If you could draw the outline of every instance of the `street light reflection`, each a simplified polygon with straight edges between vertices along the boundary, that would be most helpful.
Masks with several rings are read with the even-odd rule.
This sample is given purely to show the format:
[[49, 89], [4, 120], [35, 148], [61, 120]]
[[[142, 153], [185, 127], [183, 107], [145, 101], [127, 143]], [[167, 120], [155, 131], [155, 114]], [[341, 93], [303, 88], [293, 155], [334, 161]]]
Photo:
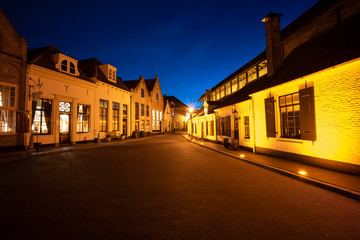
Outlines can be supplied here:
[[241, 154], [240, 157], [243, 158], [246, 156], [243, 154]]
[[307, 172], [302, 170], [297, 172], [301, 175], [307, 175]]

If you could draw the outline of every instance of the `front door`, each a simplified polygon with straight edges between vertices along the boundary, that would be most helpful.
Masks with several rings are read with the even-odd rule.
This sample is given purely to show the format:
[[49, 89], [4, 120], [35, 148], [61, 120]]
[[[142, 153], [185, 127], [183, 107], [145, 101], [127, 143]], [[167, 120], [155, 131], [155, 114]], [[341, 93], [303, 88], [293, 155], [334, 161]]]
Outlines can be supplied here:
[[239, 139], [239, 129], [238, 118], [234, 118], [234, 139], [240, 140]]
[[62, 102], [62, 100], [59, 104], [60, 120], [59, 143], [62, 144], [66, 143], [70, 143], [70, 137], [71, 113], [71, 103], [67, 102]]
[[70, 141], [70, 114], [66, 114], [62, 113], [60, 115], [60, 138], [59, 142], [60, 144], [65, 143], [69, 143]]

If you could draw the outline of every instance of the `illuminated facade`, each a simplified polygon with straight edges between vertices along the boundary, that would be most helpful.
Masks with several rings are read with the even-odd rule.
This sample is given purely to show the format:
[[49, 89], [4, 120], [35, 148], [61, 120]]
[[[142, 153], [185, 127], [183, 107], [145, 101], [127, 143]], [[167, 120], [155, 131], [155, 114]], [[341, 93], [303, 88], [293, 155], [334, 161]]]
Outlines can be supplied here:
[[163, 132], [164, 130], [163, 124], [164, 124], [163, 112], [164, 110], [164, 103], [163, 96], [161, 90], [159, 81], [157, 76], [153, 79], [145, 79], [141, 76], [139, 80], [123, 81], [123, 83], [131, 90], [132, 94], [130, 116], [131, 116], [131, 120], [130, 124], [131, 132], [138, 132], [142, 131], [147, 132]]
[[28, 128], [29, 114], [26, 110], [25, 100], [26, 96], [26, 61], [27, 41], [19, 35], [1, 8], [0, 9], [0, 89], [0, 147], [7, 147], [24, 146], [25, 142], [25, 135], [29, 130]]
[[104, 139], [106, 135], [116, 132], [120, 134], [129, 135], [129, 131], [127, 127], [123, 128], [123, 112], [124, 106], [130, 105], [130, 91], [122, 84], [120, 79], [116, 75], [116, 68], [108, 64], [104, 65], [100, 63], [97, 59], [93, 59], [78, 61], [61, 53], [57, 48], [52, 46], [43, 48], [33, 49], [28, 51], [28, 80], [30, 84], [35, 83], [39, 85], [30, 89], [29, 97], [27, 100], [31, 117], [30, 125], [31, 133], [29, 145], [33, 142], [40, 142], [43, 144], [66, 144], [93, 140], [96, 138]]
[[185, 131], [186, 129], [186, 115], [188, 111], [188, 106], [186, 105], [177, 98], [174, 96], [168, 96], [164, 95], [164, 102], [166, 102], [168, 106], [168, 115], [169, 120], [167, 126], [166, 124], [163, 126], [167, 127], [168, 131], [174, 131], [172, 130], [179, 131]]
[[[271, 13], [264, 18], [266, 45], [266, 50], [204, 94], [199, 100], [203, 103], [199, 113], [192, 119], [195, 137], [223, 143], [225, 137], [231, 140], [238, 139], [240, 146], [250, 149], [258, 153], [273, 155], [324, 167], [357, 174], [360, 173], [360, 103], [360, 35], [358, 27], [360, 23], [360, 3], [346, 0], [330, 1], [321, 0], [306, 12], [280, 31], [280, 14]], [[207, 134], [206, 126], [214, 120], [215, 135]]]

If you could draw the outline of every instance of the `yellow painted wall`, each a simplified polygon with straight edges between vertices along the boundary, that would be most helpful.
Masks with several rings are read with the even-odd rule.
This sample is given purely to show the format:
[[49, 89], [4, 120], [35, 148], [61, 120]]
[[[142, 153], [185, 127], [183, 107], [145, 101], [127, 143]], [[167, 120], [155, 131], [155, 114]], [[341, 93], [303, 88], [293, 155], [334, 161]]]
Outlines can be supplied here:
[[[360, 165], [360, 76], [360, 58], [355, 61], [352, 61], [290, 82], [271, 88], [253, 95], [255, 111], [256, 146], [264, 148], [288, 152], [342, 162]], [[314, 86], [314, 90], [317, 140], [313, 141], [298, 140], [285, 138], [280, 138], [280, 127], [278, 97], [287, 94], [297, 92], [305, 86], [305, 82], [309, 86]], [[270, 93], [277, 101], [275, 105], [276, 113], [276, 125], [278, 134], [276, 138], [267, 138], [266, 133], [264, 99], [270, 96]]]

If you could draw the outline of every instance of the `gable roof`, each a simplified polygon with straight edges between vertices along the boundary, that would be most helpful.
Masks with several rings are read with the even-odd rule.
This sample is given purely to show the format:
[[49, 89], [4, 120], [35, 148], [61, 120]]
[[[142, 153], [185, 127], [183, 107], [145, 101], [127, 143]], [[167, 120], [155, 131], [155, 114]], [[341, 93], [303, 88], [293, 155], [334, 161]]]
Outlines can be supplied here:
[[164, 95], [164, 100], [168, 100], [170, 102], [168, 103], [173, 102], [174, 102], [175, 106], [175, 108], [178, 108], [183, 107], [188, 108], [188, 106], [182, 102], [177, 98], [174, 96], [168, 96]]
[[156, 81], [156, 79], [145, 79], [145, 82], [149, 92], [151, 92], [153, 89], [155, 85]]
[[79, 69], [80, 69], [85, 72], [86, 75], [90, 78], [94, 78], [94, 77], [98, 80], [107, 84], [117, 87], [126, 91], [130, 91], [124, 84], [121, 79], [120, 77], [116, 77], [116, 82], [110, 81], [99, 67], [100, 65], [104, 65], [96, 58], [92, 58], [90, 59], [80, 60], [78, 61]]
[[139, 84], [140, 80], [140, 79], [138, 80], [133, 80], [123, 81], [123, 82], [129, 89], [133, 88], [131, 89], [137, 88], [135, 87]]

